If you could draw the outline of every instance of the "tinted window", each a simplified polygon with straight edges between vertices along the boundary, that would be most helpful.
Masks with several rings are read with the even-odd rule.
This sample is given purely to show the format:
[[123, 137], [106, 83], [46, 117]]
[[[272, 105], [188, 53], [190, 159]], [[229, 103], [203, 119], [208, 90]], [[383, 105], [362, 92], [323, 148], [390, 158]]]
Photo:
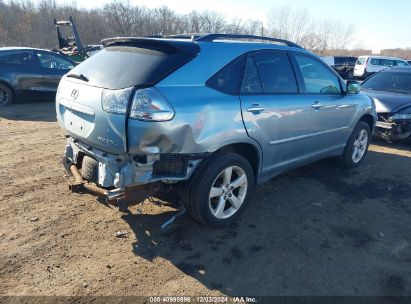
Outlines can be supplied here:
[[14, 65], [36, 66], [38, 66], [38, 62], [34, 55], [34, 53], [30, 51], [7, 51], [3, 52], [0, 52], [0, 63]]
[[357, 59], [354, 57], [348, 57], [348, 60], [347, 61], [349, 65], [355, 65]]
[[153, 45], [146, 43], [147, 44], [136, 46], [127, 45], [117, 46], [110, 46], [102, 50], [93, 56], [89, 58], [73, 69], [71, 73], [78, 74], [82, 74], [88, 78], [90, 85], [112, 89], [117, 89], [129, 87], [137, 85], [151, 85], [161, 80], [175, 70], [195, 57], [197, 54], [179, 51], [171, 47], [160, 45]]
[[70, 69], [74, 67], [74, 64], [73, 64], [69, 61], [54, 54], [43, 52], [38, 52], [37, 54], [40, 64], [42, 68], [53, 69]]
[[380, 65], [380, 60], [378, 59], [371, 59], [370, 62], [371, 65]]
[[253, 57], [249, 56], [246, 61], [246, 64], [243, 78], [241, 88], [241, 93], [248, 94], [260, 94], [262, 93], [262, 89], [256, 65], [255, 64]]
[[289, 59], [287, 53], [273, 52], [261, 52], [253, 55], [259, 74], [263, 92], [267, 94], [280, 93], [298, 93], [297, 86], [295, 76]]
[[386, 72], [381, 72], [376, 74], [361, 85], [363, 88], [371, 90], [383, 91], [396, 92], [408, 94], [411, 94], [411, 73]]
[[242, 57], [229, 64], [218, 72], [207, 81], [206, 85], [216, 90], [224, 93], [233, 95], [238, 93], [244, 62], [245, 57]]
[[384, 59], [380, 59], [380, 65], [384, 66], [388, 66], [390, 67], [394, 66], [394, 60]]
[[408, 66], [408, 63], [405, 62], [400, 60], [396, 60], [398, 61], [395, 61], [395, 66]]
[[340, 84], [338, 79], [331, 71], [318, 61], [312, 58], [302, 55], [296, 54], [295, 56], [301, 71], [305, 86], [306, 93], [323, 94], [341, 94], [340, 88]]
[[346, 57], [335, 57], [335, 64], [338, 65], [344, 65], [346, 62]]

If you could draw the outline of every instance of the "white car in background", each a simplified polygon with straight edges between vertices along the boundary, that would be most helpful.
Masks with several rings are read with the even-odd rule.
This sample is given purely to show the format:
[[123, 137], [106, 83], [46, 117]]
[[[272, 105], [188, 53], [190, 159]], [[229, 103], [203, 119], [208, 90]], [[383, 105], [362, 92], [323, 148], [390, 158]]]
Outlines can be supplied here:
[[360, 56], [357, 60], [355, 65], [354, 72], [354, 77], [363, 78], [363, 79], [367, 78], [373, 74], [382, 70], [388, 67], [399, 66], [409, 66], [410, 64], [405, 60], [396, 57], [374, 56]]

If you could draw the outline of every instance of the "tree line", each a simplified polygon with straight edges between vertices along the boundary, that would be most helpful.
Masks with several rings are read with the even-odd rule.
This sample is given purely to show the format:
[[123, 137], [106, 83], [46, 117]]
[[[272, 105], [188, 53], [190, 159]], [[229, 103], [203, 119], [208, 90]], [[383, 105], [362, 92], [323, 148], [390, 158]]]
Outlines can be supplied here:
[[[60, 4], [55, 0], [42, 0], [35, 2], [31, 0], [0, 0], [0, 46], [26, 46], [52, 49], [57, 47], [57, 38], [53, 22], [54, 17], [58, 20], [68, 20], [69, 15], [73, 17], [82, 40], [84, 44], [97, 44], [104, 38], [118, 36], [160, 36], [183, 33], [223, 33], [261, 35], [270, 36], [290, 40], [319, 55], [342, 55], [356, 52], [348, 50], [353, 43], [355, 31], [353, 25], [330, 19], [319, 20], [313, 18], [307, 9], [295, 9], [288, 7], [273, 8], [267, 15], [267, 23], [263, 24], [262, 20], [252, 19], [245, 20], [238, 18], [228, 19], [222, 14], [212, 10], [200, 11], [194, 10], [187, 14], [178, 14], [167, 6], [163, 6], [153, 9], [133, 4], [128, 0], [114, 0], [100, 8], [86, 9], [78, 7], [75, 2], [71, 4]], [[402, 50], [401, 57], [411, 58], [411, 50]], [[363, 50], [366, 54], [371, 51]]]

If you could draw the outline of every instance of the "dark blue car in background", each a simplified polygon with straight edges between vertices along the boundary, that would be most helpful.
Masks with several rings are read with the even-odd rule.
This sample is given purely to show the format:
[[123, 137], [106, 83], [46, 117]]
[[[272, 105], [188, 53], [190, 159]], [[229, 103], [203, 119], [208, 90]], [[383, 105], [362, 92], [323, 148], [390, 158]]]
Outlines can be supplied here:
[[55, 53], [46, 50], [30, 48], [11, 47], [0, 48], [0, 107], [14, 102], [33, 101], [45, 101], [54, 100], [59, 82], [62, 76], [75, 66], [75, 63], [67, 58]]

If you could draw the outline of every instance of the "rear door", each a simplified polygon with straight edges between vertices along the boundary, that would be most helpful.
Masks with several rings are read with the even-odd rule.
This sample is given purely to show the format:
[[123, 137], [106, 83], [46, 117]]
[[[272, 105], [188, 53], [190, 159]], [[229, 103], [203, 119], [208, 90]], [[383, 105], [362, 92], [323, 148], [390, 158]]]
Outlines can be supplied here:
[[309, 125], [310, 133], [310, 140], [307, 149], [308, 153], [312, 155], [323, 153], [345, 144], [347, 136], [350, 132], [350, 127], [354, 118], [356, 107], [352, 97], [343, 92], [339, 78], [324, 64], [319, 60], [307, 54], [295, 53], [294, 55], [304, 87], [304, 92], [306, 96], [310, 101], [310, 121]]
[[263, 166], [263, 174], [271, 174], [286, 168], [305, 158], [305, 146], [309, 129], [310, 102], [304, 95], [300, 94], [294, 70], [288, 52], [278, 51], [262, 51], [248, 55], [240, 92], [241, 103], [243, 118], [248, 135], [259, 142], [263, 150], [264, 161]]

